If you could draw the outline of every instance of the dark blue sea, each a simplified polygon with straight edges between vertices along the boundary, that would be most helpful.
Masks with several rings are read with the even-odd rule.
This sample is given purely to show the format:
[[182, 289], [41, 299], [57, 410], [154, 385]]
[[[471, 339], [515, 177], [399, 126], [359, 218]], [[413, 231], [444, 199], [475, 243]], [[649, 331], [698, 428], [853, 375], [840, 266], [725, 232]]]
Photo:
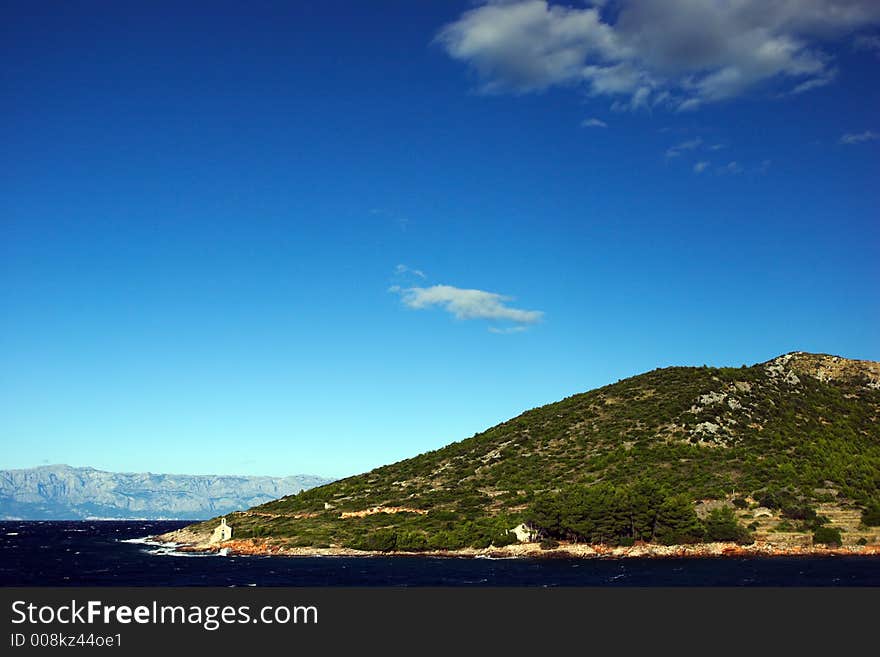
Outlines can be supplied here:
[[0, 586], [526, 586], [880, 586], [880, 557], [811, 557], [664, 559], [496, 559], [405, 557], [286, 557], [192, 555], [141, 541], [145, 537], [185, 526], [189, 522], [117, 521], [45, 522], [0, 521]]

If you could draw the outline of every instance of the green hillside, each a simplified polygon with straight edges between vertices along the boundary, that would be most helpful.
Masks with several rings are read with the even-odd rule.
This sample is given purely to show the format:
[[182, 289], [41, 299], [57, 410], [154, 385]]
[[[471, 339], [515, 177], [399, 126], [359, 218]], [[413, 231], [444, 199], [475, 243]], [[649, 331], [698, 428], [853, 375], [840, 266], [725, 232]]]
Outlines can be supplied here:
[[[261, 538], [292, 546], [344, 546], [362, 549], [446, 549], [504, 543], [515, 540], [508, 530], [526, 520], [546, 538], [626, 543], [633, 540], [680, 542], [727, 535], [747, 541], [749, 529], [722, 507], [696, 518], [696, 501], [719, 500], [729, 509], [774, 508], [799, 531], [817, 531], [828, 518], [817, 517], [816, 508], [831, 505], [858, 515], [865, 507], [876, 510], [880, 490], [880, 363], [796, 352], [750, 367], [671, 367], [648, 372], [526, 412], [473, 437], [415, 457], [258, 506], [229, 518], [238, 538]], [[216, 520], [190, 528], [198, 534], [215, 526]]]

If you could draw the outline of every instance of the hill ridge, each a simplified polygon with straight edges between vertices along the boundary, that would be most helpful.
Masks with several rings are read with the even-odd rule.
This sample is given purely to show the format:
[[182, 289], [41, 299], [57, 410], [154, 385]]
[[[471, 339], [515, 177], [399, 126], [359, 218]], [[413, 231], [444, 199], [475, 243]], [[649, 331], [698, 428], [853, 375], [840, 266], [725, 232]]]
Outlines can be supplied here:
[[329, 479], [308, 475], [297, 475], [286, 477], [220, 475], [190, 475], [138, 472], [109, 472], [90, 467], [75, 467], [64, 464], [38, 466], [34, 468], [0, 470], [0, 519], [75, 519], [92, 518], [179, 519], [192, 520], [229, 512], [328, 482]]
[[[590, 488], [629, 491], [635, 483], [646, 483], [667, 495], [685, 496], [690, 500], [718, 500], [753, 505], [763, 498], [801, 509], [829, 502], [829, 490], [835, 490], [834, 503], [859, 509], [876, 501], [880, 484], [880, 363], [805, 352], [791, 352], [748, 367], [663, 367], [529, 410], [467, 439], [333, 483], [258, 506], [237, 518], [239, 537], [267, 538], [302, 546], [336, 545], [349, 546], [374, 545], [364, 538], [392, 533], [414, 544], [460, 545], [462, 541], [496, 541], [515, 525], [529, 520], [541, 497]], [[382, 513], [353, 518], [352, 513], [378, 507], [414, 509], [428, 513]]]

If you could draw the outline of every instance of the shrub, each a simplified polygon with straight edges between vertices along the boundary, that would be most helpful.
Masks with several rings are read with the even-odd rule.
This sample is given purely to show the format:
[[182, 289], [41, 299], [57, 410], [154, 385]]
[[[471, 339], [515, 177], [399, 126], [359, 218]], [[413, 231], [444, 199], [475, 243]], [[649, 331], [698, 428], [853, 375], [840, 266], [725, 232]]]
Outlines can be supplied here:
[[862, 523], [868, 526], [880, 526], [880, 502], [875, 500], [870, 502], [863, 511], [861, 518]]
[[559, 543], [554, 539], [548, 538], [540, 541], [540, 548], [543, 550], [550, 550], [558, 547]]
[[839, 529], [830, 527], [823, 526], [815, 530], [813, 537], [813, 542], [815, 543], [838, 547], [842, 544], [842, 537]]
[[787, 505], [782, 508], [782, 516], [794, 520], [799, 520], [812, 521], [816, 519], [817, 515], [815, 510], [806, 505], [793, 504], [791, 505]]
[[499, 532], [494, 535], [491, 540], [491, 545], [497, 547], [501, 547], [519, 542], [516, 536], [513, 532], [507, 531]]
[[408, 531], [398, 534], [396, 542], [396, 549], [403, 551], [421, 551], [428, 548], [428, 542], [426, 536], [420, 532]]
[[762, 506], [773, 509], [784, 509], [787, 507], [793, 507], [797, 504], [795, 496], [787, 490], [781, 489], [769, 489], [758, 495], [757, 500], [760, 506]]
[[711, 541], [735, 541], [741, 543], [750, 542], [750, 534], [748, 530], [740, 524], [732, 509], [728, 507], [723, 507], [711, 511], [705, 521], [706, 538]]
[[395, 550], [397, 545], [397, 535], [395, 531], [390, 529], [379, 529], [367, 534], [360, 539], [360, 541], [356, 541], [354, 547], [359, 550], [389, 552]]

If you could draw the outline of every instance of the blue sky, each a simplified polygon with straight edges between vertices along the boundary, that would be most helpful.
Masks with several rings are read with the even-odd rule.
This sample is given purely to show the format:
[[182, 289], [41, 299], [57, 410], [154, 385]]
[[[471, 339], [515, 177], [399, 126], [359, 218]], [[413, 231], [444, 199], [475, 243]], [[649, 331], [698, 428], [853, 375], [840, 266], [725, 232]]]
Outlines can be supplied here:
[[0, 468], [64, 462], [113, 470], [202, 473], [349, 475], [461, 439], [530, 408], [660, 366], [755, 363], [795, 349], [880, 360], [880, 223], [880, 5], [864, 0], [578, 3], [567, 7], [532, 0], [488, 4], [443, 2], [195, 3], [139, 6], [128, 3], [5, 4], [0, 52], [0, 316]]

